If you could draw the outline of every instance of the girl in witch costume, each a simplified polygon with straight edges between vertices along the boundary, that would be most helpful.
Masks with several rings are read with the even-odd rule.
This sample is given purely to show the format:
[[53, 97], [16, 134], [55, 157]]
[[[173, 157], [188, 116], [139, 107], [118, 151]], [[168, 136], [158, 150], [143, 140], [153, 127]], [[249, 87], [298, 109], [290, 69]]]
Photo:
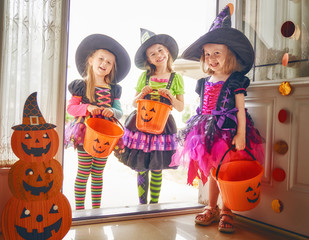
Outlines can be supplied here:
[[[217, 168], [220, 161], [227, 150], [234, 145], [237, 152], [233, 152], [229, 151], [227, 156], [223, 159], [228, 162], [230, 158], [239, 159], [247, 159], [251, 157], [244, 151], [239, 151], [247, 148], [262, 164], [264, 157], [263, 140], [258, 131], [254, 126], [253, 122], [245, 108], [245, 102], [246, 90], [250, 83], [249, 79], [245, 75], [252, 67], [254, 60], [254, 51], [249, 41], [243, 33], [235, 29], [231, 28], [230, 14], [230, 8], [228, 4], [217, 17], [213, 23], [208, 33], [202, 36], [185, 50], [182, 57], [188, 60], [201, 61], [204, 72], [211, 76], [198, 80], [196, 87], [196, 91], [200, 97], [200, 105], [197, 110], [197, 114], [189, 119], [185, 128], [179, 132], [179, 148], [173, 157], [172, 166], [178, 166], [181, 162], [188, 165], [188, 184], [192, 185], [193, 180], [197, 177], [205, 184], [212, 168]], [[219, 220], [219, 230], [222, 232], [234, 232], [233, 219], [233, 213], [223, 204], [221, 213], [217, 203], [219, 192], [218, 186], [216, 181], [211, 175], [209, 178], [209, 204], [202, 213], [197, 215], [195, 219], [196, 223], [202, 225], [208, 225]]]
[[[137, 178], [139, 201], [142, 204], [147, 204], [148, 189], [150, 185], [150, 203], [158, 203], [161, 188], [162, 176], [162, 169], [170, 169], [169, 165], [176, 148], [176, 136], [177, 128], [173, 116], [170, 114], [162, 134], [153, 134], [139, 131], [136, 127], [136, 110], [126, 119], [125, 126], [125, 132], [123, 138], [123, 142], [125, 147], [124, 151], [115, 154], [122, 163], [137, 171]], [[136, 96], [133, 102], [133, 107], [137, 106], [136, 100], [144, 98], [162, 102], [172, 106], [178, 111], [182, 111], [184, 107], [184, 87], [183, 78], [172, 70], [172, 63], [177, 58], [178, 52], [178, 45], [174, 39], [168, 35], [162, 34], [157, 35], [154, 33], [145, 29], [141, 29], [141, 35], [142, 43], [135, 56], [135, 66], [146, 71], [142, 73], [138, 80], [136, 88]], [[151, 173], [150, 184], [149, 183], [149, 170]]]
[[68, 88], [72, 96], [67, 107], [67, 112], [76, 118], [66, 126], [65, 135], [65, 146], [74, 145], [78, 153], [78, 170], [75, 183], [75, 193], [76, 209], [84, 209], [84, 203], [88, 178], [91, 172], [91, 184], [92, 208], [99, 208], [101, 203], [101, 196], [103, 184], [103, 173], [107, 158], [99, 158], [91, 156], [84, 150], [83, 145], [85, 133], [85, 120], [90, 117], [109, 118], [113, 117], [117, 119], [121, 118], [123, 114], [121, 107], [120, 100], [122, 89], [118, 83], [128, 74], [131, 64], [129, 56], [126, 50], [115, 40], [103, 34], [94, 34], [87, 37], [81, 42], [76, 51], [76, 63], [78, 71], [84, 79], [74, 81], [69, 84]]

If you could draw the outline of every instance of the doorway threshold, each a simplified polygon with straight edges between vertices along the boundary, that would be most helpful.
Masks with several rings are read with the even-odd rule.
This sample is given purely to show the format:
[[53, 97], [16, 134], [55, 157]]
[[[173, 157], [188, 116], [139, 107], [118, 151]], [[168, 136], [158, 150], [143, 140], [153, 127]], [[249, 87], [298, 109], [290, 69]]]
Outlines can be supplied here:
[[168, 203], [148, 204], [129, 206], [118, 207], [104, 208], [93, 209], [77, 210], [72, 211], [72, 226], [100, 223], [138, 219], [160, 217], [165, 216], [180, 215], [200, 212], [200, 210], [206, 206], [198, 203], [183, 203]]

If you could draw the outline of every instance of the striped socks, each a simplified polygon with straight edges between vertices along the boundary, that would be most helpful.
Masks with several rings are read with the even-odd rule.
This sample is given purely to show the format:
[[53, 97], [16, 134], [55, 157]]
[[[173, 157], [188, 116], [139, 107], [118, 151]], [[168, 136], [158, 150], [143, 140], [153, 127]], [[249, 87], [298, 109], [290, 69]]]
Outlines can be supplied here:
[[83, 150], [78, 149], [78, 170], [75, 182], [75, 189], [74, 187], [75, 192], [75, 196], [76, 210], [84, 209], [85, 196], [86, 192], [86, 187], [89, 175], [90, 175], [91, 168], [92, 158], [88, 153]]
[[94, 157], [93, 159], [91, 171], [91, 190], [92, 204], [92, 208], [100, 208], [101, 202], [101, 197], [103, 185], [103, 172], [106, 164], [107, 158], [99, 159], [101, 158], [96, 158]]
[[[151, 197], [150, 203], [158, 203], [161, 189], [162, 179], [162, 171], [151, 171], [150, 188], [150, 199]], [[149, 171], [145, 171], [143, 172], [138, 172], [137, 180], [139, 200], [140, 204], [147, 204], [147, 200], [149, 184]]]
[[82, 149], [78, 149], [78, 169], [74, 187], [75, 193], [75, 198], [76, 210], [84, 209], [85, 197], [86, 193], [87, 181], [91, 172], [91, 188], [92, 204], [92, 208], [100, 208], [101, 201], [101, 197], [103, 185], [103, 172], [106, 164], [107, 158], [99, 159], [101, 158], [94, 158]]
[[150, 191], [150, 196], [151, 198], [150, 203], [158, 203], [161, 189], [162, 177], [162, 171], [151, 171]]

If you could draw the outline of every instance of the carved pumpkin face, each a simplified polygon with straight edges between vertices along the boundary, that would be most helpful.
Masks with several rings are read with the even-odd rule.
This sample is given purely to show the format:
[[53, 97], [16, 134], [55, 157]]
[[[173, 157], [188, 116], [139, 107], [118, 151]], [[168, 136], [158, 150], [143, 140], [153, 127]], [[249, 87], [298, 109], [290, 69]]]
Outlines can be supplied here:
[[45, 130], [25, 131], [19, 130], [15, 130], [12, 135], [11, 142], [12, 149], [16, 156], [24, 160], [30, 161], [34, 161], [52, 159], [56, 154], [58, 149], [59, 143], [59, 138], [57, 132], [53, 129], [49, 129]]
[[102, 158], [106, 157], [110, 154], [112, 149], [111, 146], [112, 143], [109, 141], [109, 138], [105, 138], [98, 135], [96, 136], [91, 136], [95, 138], [91, 138], [87, 139], [87, 145], [84, 144], [84, 147], [88, 154], [89, 154], [92, 156]]
[[106, 139], [99, 138], [95, 138], [93, 143], [93, 151], [98, 154], [102, 154], [103, 153], [110, 148], [110, 142], [105, 140]]
[[247, 199], [249, 203], [255, 204], [259, 199], [260, 195], [260, 182], [259, 182], [256, 188], [255, 187], [255, 191], [251, 186], [248, 187], [246, 191], [247, 195]]
[[20, 200], [14, 197], [11, 198], [6, 205], [3, 211], [2, 217], [3, 233], [5, 239], [14, 239], [18, 240], [31, 239], [39, 239], [43, 240], [48, 239], [62, 239], [70, 229], [72, 218], [71, 208], [67, 199], [61, 192], [52, 199], [43, 201], [28, 201]]
[[149, 109], [146, 108], [146, 106], [142, 106], [141, 109], [141, 116], [140, 116], [142, 121], [145, 122], [150, 122], [153, 118], [156, 112], [155, 108], [153, 107], [152, 107]]
[[62, 168], [59, 162], [54, 159], [42, 161], [31, 162], [19, 160], [10, 169], [8, 178], [9, 180], [9, 185], [10, 189], [14, 196], [20, 199], [25, 200], [45, 200], [51, 198], [61, 190], [63, 179], [63, 173]]

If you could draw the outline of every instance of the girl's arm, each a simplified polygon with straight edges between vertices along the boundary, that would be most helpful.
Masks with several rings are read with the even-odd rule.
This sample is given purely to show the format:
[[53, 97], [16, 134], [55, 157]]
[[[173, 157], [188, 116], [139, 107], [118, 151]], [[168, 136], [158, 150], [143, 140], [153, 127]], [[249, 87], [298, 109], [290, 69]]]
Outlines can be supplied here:
[[67, 112], [71, 115], [75, 117], [76, 116], [85, 116], [89, 115], [89, 110], [88, 112], [87, 108], [89, 104], [81, 104], [82, 97], [76, 96], [72, 96], [72, 97], [69, 101], [67, 108]]
[[182, 94], [180, 95], [176, 95], [176, 97], [172, 96], [170, 97], [172, 106], [179, 112], [183, 111], [184, 109], [184, 95]]
[[184, 95], [182, 94], [177, 95], [174, 97], [170, 92], [168, 89], [163, 89], [163, 88], [158, 90], [158, 93], [164, 97], [170, 99], [172, 105], [176, 110], [180, 112], [183, 111], [184, 107]]
[[120, 100], [115, 99], [113, 103], [113, 105], [111, 109], [113, 112], [113, 116], [117, 119], [119, 120], [123, 115], [123, 112], [121, 106]]
[[136, 92], [135, 97], [132, 104], [134, 108], [135, 107], [136, 108], [137, 106], [137, 102], [136, 102], [138, 99], [142, 99], [148, 94], [153, 91], [152, 87], [151, 87], [148, 85], [144, 87], [143, 88], [141, 92]]
[[246, 145], [246, 122], [245, 103], [245, 98], [244, 94], [237, 94], [235, 95], [235, 99], [236, 103], [235, 103], [237, 110], [238, 108], [237, 117], [237, 122], [238, 120], [237, 129], [237, 133], [233, 139], [232, 142], [233, 145], [235, 145], [236, 150], [241, 150], [245, 149]]
[[90, 114], [95, 115], [97, 115], [101, 113], [101, 109], [97, 106], [89, 104], [85, 104], [81, 103], [82, 97], [76, 96], [72, 96], [72, 97], [69, 101], [67, 108], [67, 112], [71, 115], [75, 117], [76, 116], [86, 116]]

